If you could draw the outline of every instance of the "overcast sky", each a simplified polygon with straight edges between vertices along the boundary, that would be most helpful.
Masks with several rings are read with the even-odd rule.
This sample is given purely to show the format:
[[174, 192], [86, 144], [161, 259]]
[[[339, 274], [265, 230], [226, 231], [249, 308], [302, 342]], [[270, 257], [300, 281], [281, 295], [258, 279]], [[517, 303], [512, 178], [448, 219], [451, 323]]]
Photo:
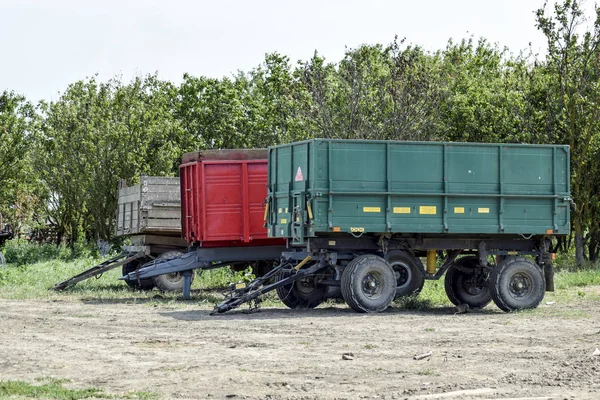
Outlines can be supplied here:
[[173, 0], [155, 1], [111, 0], [95, 1], [69, 0], [0, 0], [0, 25], [2, 41], [0, 60], [0, 91], [11, 90], [23, 94], [30, 100], [57, 100], [68, 84], [98, 73], [101, 80], [107, 80], [118, 74], [128, 81], [136, 75], [158, 72], [160, 78], [179, 83], [184, 73], [214, 77], [229, 75], [239, 70], [249, 71], [264, 59], [265, 53], [276, 51], [289, 56], [293, 62], [310, 58], [316, 49], [330, 61], [340, 61], [346, 47], [354, 48], [361, 44], [390, 43], [396, 35], [429, 50], [443, 49], [450, 37], [457, 41], [466, 37], [484, 37], [517, 53], [532, 44], [534, 51], [544, 53], [545, 40], [535, 27], [534, 11], [543, 5], [543, 0], [430, 0], [410, 1], [374, 0], [368, 1], [346, 0], [299, 0], [195, 1]]

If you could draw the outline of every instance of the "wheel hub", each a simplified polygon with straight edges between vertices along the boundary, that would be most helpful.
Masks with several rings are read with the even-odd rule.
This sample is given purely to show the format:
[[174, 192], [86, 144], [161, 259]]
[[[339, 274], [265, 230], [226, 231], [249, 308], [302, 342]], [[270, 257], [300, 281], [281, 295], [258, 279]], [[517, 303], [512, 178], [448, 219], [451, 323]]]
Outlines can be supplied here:
[[531, 293], [532, 287], [532, 280], [528, 275], [520, 273], [521, 274], [516, 274], [510, 279], [509, 286], [509, 290], [511, 295], [516, 298], [522, 298], [527, 296]]
[[470, 275], [463, 275], [463, 279], [461, 280], [460, 284], [463, 290], [468, 294], [472, 296], [476, 296], [480, 294], [488, 288], [487, 284], [486, 284], [484, 275], [480, 273], [475, 272]]
[[382, 280], [380, 275], [376, 273], [368, 273], [363, 279], [362, 285], [363, 287], [363, 292], [369, 297], [376, 297], [380, 294], [382, 286]]
[[396, 277], [397, 287], [402, 287], [406, 285], [410, 281], [411, 277], [411, 271], [409, 267], [403, 263], [397, 262], [391, 264], [394, 271]]
[[172, 283], [178, 283], [182, 278], [182, 276], [178, 273], [170, 273], [165, 275], [168, 281]]
[[305, 295], [309, 295], [313, 293], [316, 287], [316, 283], [315, 282], [314, 277], [309, 276], [309, 277], [300, 280], [296, 282], [296, 288], [298, 292]]

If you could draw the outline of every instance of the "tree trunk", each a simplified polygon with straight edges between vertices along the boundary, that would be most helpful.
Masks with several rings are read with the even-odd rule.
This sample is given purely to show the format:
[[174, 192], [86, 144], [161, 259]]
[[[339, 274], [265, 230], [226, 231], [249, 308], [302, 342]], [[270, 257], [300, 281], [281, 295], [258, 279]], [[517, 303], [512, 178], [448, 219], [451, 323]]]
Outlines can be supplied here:
[[575, 236], [576, 256], [576, 260], [577, 266], [582, 266], [585, 260], [585, 253], [584, 248], [585, 242], [581, 222], [575, 219]]
[[595, 232], [590, 235], [590, 240], [588, 246], [589, 261], [593, 263], [597, 261], [598, 256], [598, 252], [600, 245], [600, 232]]

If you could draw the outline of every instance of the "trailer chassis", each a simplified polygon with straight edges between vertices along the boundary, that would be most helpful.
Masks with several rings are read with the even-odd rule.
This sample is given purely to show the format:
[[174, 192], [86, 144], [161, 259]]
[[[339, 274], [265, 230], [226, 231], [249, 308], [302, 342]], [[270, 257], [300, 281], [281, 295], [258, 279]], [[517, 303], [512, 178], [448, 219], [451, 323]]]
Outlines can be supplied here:
[[249, 247], [221, 247], [209, 248], [199, 247], [179, 257], [156, 259], [146, 264], [138, 270], [132, 272], [127, 275], [119, 278], [123, 280], [134, 280], [150, 278], [156, 276], [166, 274], [179, 273], [184, 277], [183, 296], [186, 300], [190, 299], [191, 289], [191, 279], [194, 270], [198, 269], [202, 271], [223, 267], [231, 264], [232, 262], [270, 260], [278, 260], [286, 249], [285, 246], [251, 246]]
[[[316, 273], [331, 265], [335, 265], [338, 260], [351, 260], [358, 254], [375, 252], [385, 254], [390, 251], [399, 250], [415, 252], [425, 252], [446, 250], [447, 254], [442, 265], [433, 273], [421, 266], [423, 277], [428, 280], [438, 280], [453, 264], [456, 269], [466, 271], [465, 267], [455, 262], [460, 254], [472, 254], [476, 255], [483, 272], [488, 275], [494, 266], [488, 264], [488, 255], [499, 257], [530, 255], [536, 256], [539, 265], [543, 271], [547, 291], [554, 291], [552, 260], [548, 252], [549, 237], [514, 237], [506, 238], [484, 237], [459, 237], [455, 238], [439, 237], [405, 237], [395, 238], [391, 236], [382, 235], [377, 236], [353, 237], [334, 236], [323, 238], [310, 238], [307, 242], [306, 250], [283, 254], [281, 264], [266, 275], [258, 278], [247, 284], [232, 285], [224, 301], [214, 307], [211, 315], [223, 313], [250, 301], [252, 310], [258, 308], [261, 295]], [[319, 285], [340, 286], [340, 280], [327, 279], [319, 281]], [[285, 278], [268, 283], [284, 271], [292, 274]], [[301, 268], [310, 261], [319, 261], [304, 270]], [[301, 259], [300, 263], [294, 266], [294, 262]]]

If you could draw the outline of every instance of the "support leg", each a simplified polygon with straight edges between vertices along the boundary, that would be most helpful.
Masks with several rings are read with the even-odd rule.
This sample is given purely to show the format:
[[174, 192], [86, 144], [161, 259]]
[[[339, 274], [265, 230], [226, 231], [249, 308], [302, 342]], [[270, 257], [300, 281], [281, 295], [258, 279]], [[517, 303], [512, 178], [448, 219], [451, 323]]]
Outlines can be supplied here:
[[186, 300], [190, 300], [191, 284], [191, 279], [193, 272], [193, 270], [186, 270], [181, 273], [183, 276], [184, 281], [183, 284], [183, 298]]
[[546, 291], [550, 292], [554, 292], [555, 291], [554, 280], [554, 275], [553, 262], [550, 253], [549, 255], [548, 253], [546, 262], [544, 264], [544, 273], [546, 284]]

